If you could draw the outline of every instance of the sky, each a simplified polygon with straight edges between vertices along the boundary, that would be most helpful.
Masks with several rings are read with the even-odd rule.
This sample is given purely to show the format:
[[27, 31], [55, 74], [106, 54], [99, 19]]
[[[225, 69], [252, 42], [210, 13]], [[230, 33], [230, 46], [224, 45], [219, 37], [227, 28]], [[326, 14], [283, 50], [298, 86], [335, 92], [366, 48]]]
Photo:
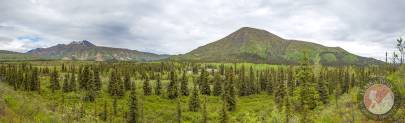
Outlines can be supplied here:
[[0, 50], [7, 50], [25, 52], [38, 47], [48, 47], [58, 44], [65, 44], [73, 41], [88, 40], [97, 45], [130, 49], [161, 54], [181, 54], [186, 53], [198, 47], [220, 39], [242, 27], [252, 27], [266, 30], [283, 38], [309, 41], [332, 47], [341, 47], [350, 52], [358, 55], [380, 59], [384, 59], [386, 51], [390, 52], [394, 51], [396, 39], [405, 35], [405, 0], [400, 0], [0, 0]]

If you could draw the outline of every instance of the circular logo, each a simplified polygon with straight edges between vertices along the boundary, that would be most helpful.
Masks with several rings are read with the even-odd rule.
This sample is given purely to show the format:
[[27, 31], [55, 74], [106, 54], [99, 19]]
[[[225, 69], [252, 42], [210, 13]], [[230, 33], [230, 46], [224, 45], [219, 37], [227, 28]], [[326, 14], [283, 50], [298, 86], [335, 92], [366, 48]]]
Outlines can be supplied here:
[[373, 85], [372, 85], [366, 90], [363, 98], [363, 102], [365, 106], [368, 111], [374, 114], [380, 114], [378, 115], [384, 114], [391, 110], [394, 104], [394, 98], [395, 100], [394, 94], [390, 88], [386, 85], [382, 84], [375, 84]]
[[396, 112], [400, 103], [400, 99], [399, 94], [398, 95], [395, 86], [391, 86], [391, 82], [385, 79], [381, 78], [374, 78], [368, 84], [364, 86], [358, 97], [360, 101], [359, 102], [360, 107], [363, 113], [370, 118], [376, 120], [395, 120], [391, 118]]

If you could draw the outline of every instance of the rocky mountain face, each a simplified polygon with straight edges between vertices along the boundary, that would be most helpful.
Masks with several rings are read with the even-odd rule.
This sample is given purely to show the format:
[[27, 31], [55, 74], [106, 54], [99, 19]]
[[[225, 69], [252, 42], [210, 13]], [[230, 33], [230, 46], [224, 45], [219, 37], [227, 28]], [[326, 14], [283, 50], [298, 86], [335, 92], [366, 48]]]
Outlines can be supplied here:
[[158, 60], [163, 59], [169, 57], [169, 55], [161, 55], [133, 50], [119, 48], [115, 48], [107, 47], [97, 46], [88, 41], [85, 40], [81, 41], [74, 41], [69, 44], [60, 44], [47, 48], [38, 48], [27, 52], [26, 54], [30, 54], [34, 56], [52, 59], [75, 60], [90, 60], [103, 61], [114, 60], [133, 61], [131, 60], [138, 61], [145, 61]]

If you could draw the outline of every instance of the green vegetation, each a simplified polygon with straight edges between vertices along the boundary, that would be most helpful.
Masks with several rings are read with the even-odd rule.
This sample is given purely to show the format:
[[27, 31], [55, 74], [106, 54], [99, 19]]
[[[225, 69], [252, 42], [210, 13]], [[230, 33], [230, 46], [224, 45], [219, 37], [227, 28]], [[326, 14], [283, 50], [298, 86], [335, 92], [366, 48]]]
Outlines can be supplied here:
[[284, 39], [267, 31], [248, 27], [244, 27], [219, 40], [196, 49], [186, 54], [170, 57], [171, 60], [182, 61], [213, 62], [244, 62], [259, 63], [282, 64], [299, 64], [303, 53], [306, 52], [311, 62], [314, 62], [316, 57], [321, 55], [321, 59], [320, 63], [324, 65], [357, 65], [380, 64], [384, 63], [375, 59], [358, 56], [352, 54], [339, 47], [328, 47], [309, 42], [294, 40], [290, 40]]

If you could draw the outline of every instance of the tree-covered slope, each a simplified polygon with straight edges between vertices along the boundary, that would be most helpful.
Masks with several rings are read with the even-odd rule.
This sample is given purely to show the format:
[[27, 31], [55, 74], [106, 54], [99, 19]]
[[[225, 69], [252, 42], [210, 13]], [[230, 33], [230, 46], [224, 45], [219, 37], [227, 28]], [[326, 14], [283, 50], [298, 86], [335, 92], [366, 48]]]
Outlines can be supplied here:
[[308, 53], [312, 61], [318, 60], [323, 64], [357, 64], [362, 65], [370, 63], [380, 63], [382, 62], [371, 58], [362, 57], [350, 53], [339, 47], [327, 47], [319, 44], [303, 41], [284, 39], [267, 31], [248, 27], [244, 27], [219, 40], [198, 48], [186, 54], [171, 57], [172, 60], [183, 60], [209, 62], [245, 62], [262, 63], [285, 64], [296, 64], [304, 52]]
[[0, 61], [4, 61], [17, 60], [29, 60], [40, 59], [38, 58], [27, 54], [15, 52], [12, 51], [0, 50]]

